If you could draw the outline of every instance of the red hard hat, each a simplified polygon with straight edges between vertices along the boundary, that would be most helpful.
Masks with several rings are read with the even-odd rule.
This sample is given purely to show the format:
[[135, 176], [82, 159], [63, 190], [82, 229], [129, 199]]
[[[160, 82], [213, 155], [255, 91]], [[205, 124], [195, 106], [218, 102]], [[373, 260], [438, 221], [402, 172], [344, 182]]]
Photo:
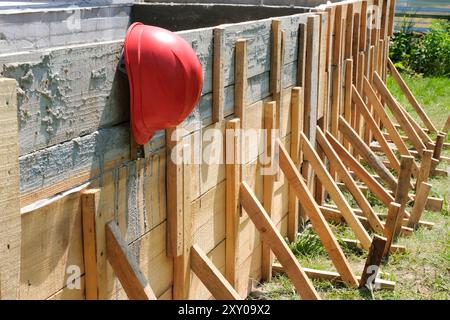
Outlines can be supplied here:
[[130, 112], [132, 132], [136, 142], [142, 144], [147, 143], [155, 131], [180, 124], [190, 113], [198, 101], [200, 96], [203, 83], [202, 68], [194, 50], [185, 40], [172, 32], [158, 27], [144, 25], [140, 23], [133, 23], [129, 28], [126, 35], [124, 46], [124, 54], [130, 89]]

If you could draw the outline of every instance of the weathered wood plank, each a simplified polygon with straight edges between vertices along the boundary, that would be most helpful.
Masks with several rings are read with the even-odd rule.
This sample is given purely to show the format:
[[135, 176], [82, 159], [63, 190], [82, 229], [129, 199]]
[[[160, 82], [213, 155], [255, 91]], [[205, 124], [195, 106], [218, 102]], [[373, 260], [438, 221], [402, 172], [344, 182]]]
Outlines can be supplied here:
[[21, 227], [20, 210], [19, 187], [20, 176], [18, 156], [19, 158], [19, 145], [17, 113], [18, 112], [16, 90], [16, 80], [10, 79], [0, 78], [0, 178], [2, 189], [0, 196], [0, 208], [2, 208], [0, 216], [0, 299], [17, 299], [19, 296], [19, 276], [21, 268]]

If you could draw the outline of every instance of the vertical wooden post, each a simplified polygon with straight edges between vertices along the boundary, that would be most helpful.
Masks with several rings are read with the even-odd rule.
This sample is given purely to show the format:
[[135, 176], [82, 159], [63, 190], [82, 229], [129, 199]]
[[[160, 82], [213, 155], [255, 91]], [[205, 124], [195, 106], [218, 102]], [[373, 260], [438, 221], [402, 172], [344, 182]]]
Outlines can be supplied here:
[[342, 6], [337, 6], [335, 14], [335, 29], [333, 58], [332, 65], [333, 63], [332, 80], [332, 95], [331, 118], [331, 133], [338, 139], [338, 119], [340, 114], [341, 86], [341, 69], [342, 37]]
[[[276, 102], [272, 101], [265, 104], [264, 109], [264, 125], [266, 140], [266, 151], [265, 156], [267, 161], [265, 168], [269, 169], [263, 174], [263, 202], [264, 208], [270, 217], [272, 212], [273, 202], [273, 198], [275, 175], [267, 171], [271, 170], [274, 164], [273, 159], [276, 146], [275, 143], [275, 135], [273, 130], [276, 129]], [[272, 267], [273, 259], [269, 244], [263, 241], [262, 244], [262, 264], [261, 266], [262, 280], [266, 281], [270, 279], [272, 275]]]
[[431, 171], [432, 160], [433, 152], [432, 150], [425, 150], [423, 153], [422, 159], [418, 176], [416, 180], [416, 189], [417, 191], [422, 182], [428, 182], [428, 181]]
[[[344, 104], [344, 109], [343, 111], [344, 117], [349, 124], [353, 123], [352, 122], [352, 81], [353, 67], [353, 63], [352, 59], [346, 59], [345, 62], [345, 80], [344, 89], [345, 87], [344, 96], [345, 97]], [[344, 141], [344, 146], [348, 149], [350, 150], [350, 145], [349, 143]]]
[[100, 196], [100, 189], [89, 189], [91, 190], [86, 190], [81, 193], [82, 216], [83, 224], [83, 252], [85, 276], [85, 282], [86, 300], [95, 300], [99, 299], [99, 276], [102, 271], [99, 267], [99, 263], [98, 258], [101, 252], [98, 252], [99, 246], [97, 246], [97, 227], [103, 226], [105, 223], [98, 223], [98, 219], [102, 218], [98, 211], [99, 200]]
[[276, 103], [276, 119], [275, 128], [279, 128], [280, 119], [281, 97], [281, 78], [282, 56], [282, 38], [281, 21], [278, 19], [272, 19], [272, 35], [271, 58], [270, 81], [270, 91], [273, 99]]
[[[302, 88], [298, 87], [293, 87], [291, 95], [291, 137], [290, 154], [293, 161], [297, 167], [297, 169], [301, 162], [300, 155], [300, 136], [303, 126], [303, 115], [302, 92]], [[289, 241], [294, 241], [298, 231], [298, 213], [299, 211], [298, 200], [291, 186], [289, 186], [288, 221], [288, 231], [287, 233]]]
[[183, 164], [184, 150], [176, 143], [183, 143], [183, 138], [175, 127], [166, 130], [167, 166], [166, 172], [167, 194], [167, 255], [174, 258], [174, 272], [173, 299], [178, 300], [187, 298], [190, 277], [189, 262], [191, 242], [191, 206], [189, 186], [190, 182], [189, 173], [189, 164]]
[[388, 35], [391, 36], [393, 35], [394, 27], [395, 8], [396, 1], [397, 0], [390, 0], [390, 6], [389, 10], [390, 14], [389, 16], [388, 31]]
[[413, 228], [417, 228], [421, 216], [423, 211], [425, 208], [427, 201], [428, 196], [432, 186], [428, 183], [424, 182], [422, 182], [417, 192], [414, 203], [407, 226]]
[[305, 24], [300, 22], [298, 32], [298, 42], [297, 65], [297, 86], [304, 87], [305, 85], [305, 74], [307, 61], [306, 60], [307, 37], [307, 28]]
[[247, 57], [247, 39], [238, 39], [236, 42], [235, 65], [235, 113], [238, 118], [245, 124], [245, 110], [246, 102], [245, 102], [247, 87], [247, 64], [248, 66]]
[[[387, 241], [387, 239], [376, 234], [373, 238], [372, 244], [369, 250], [369, 253], [360, 279], [359, 286], [361, 288], [366, 286], [368, 280], [374, 271], [375, 274], [374, 281], [377, 275], [379, 270], [378, 270], [381, 263], [384, 251]], [[375, 270], [369, 270], [373, 268]]]
[[387, 240], [386, 245], [384, 249], [383, 256], [389, 254], [392, 243], [394, 239], [395, 228], [396, 228], [398, 222], [401, 206], [401, 205], [395, 202], [391, 202], [388, 208], [388, 211], [385, 225], [384, 230], [384, 234]]
[[241, 213], [239, 197], [239, 189], [242, 178], [241, 175], [242, 162], [241, 153], [241, 141], [240, 130], [241, 124], [240, 119], [234, 119], [226, 122], [226, 219], [226, 243], [225, 276], [229, 283], [236, 289], [238, 272], [237, 268], [238, 264], [238, 236], [239, 218]]
[[412, 156], [401, 156], [400, 166], [400, 170], [398, 180], [397, 189], [395, 195], [395, 201], [401, 205], [399, 218], [395, 230], [394, 237], [398, 236], [401, 230], [405, 210], [408, 199], [408, 194], [410, 183], [412, 166], [414, 159]]
[[222, 50], [224, 46], [224, 28], [219, 27], [214, 29], [213, 52], [213, 77], [212, 100], [213, 105], [212, 118], [213, 122], [218, 122], [223, 120], [224, 116], [224, 85], [223, 54]]
[[19, 288], [21, 240], [21, 226], [19, 193], [19, 144], [18, 129], [16, 81], [12, 79], [0, 78], [0, 181], [2, 188], [0, 195], [0, 299], [19, 299]]
[[433, 158], [439, 161], [432, 163], [432, 167], [431, 169], [433, 173], [436, 168], [436, 167], [440, 160], [441, 156], [441, 154], [445, 138], [445, 134], [441, 132], [437, 135], [437, 136], [433, 153]]

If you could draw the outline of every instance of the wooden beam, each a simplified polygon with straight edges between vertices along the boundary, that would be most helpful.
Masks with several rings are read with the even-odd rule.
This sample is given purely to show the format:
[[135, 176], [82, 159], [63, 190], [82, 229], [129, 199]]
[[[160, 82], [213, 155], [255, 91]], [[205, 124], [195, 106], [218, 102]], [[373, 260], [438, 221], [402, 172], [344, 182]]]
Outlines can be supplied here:
[[97, 220], [101, 218], [98, 213], [98, 209], [100, 194], [100, 189], [90, 189], [81, 192], [81, 199], [83, 227], [83, 255], [85, 275], [85, 282], [86, 300], [99, 300], [99, 275], [100, 271], [98, 265], [98, 255], [100, 254], [97, 249], [97, 239], [96, 228], [105, 224], [101, 223], [97, 223]]
[[406, 84], [390, 58], [388, 58], [388, 62], [387, 64], [392, 76], [408, 100], [423, 122], [427, 129], [433, 132], [437, 133], [438, 131], [429, 118], [422, 107], [416, 99], [411, 91]]
[[397, 101], [397, 104], [399, 108], [411, 124], [413, 128], [420, 138], [425, 146], [426, 147], [431, 148], [429, 147], [435, 144], [432, 140], [417, 122], [405, 108]]
[[333, 180], [333, 179], [320, 160], [316, 152], [309, 142], [304, 134], [302, 134], [301, 144], [305, 159], [310, 163], [314, 171], [331, 197], [338, 207], [345, 219], [347, 223], [360, 241], [366, 250], [370, 248], [371, 238], [351, 209], [344, 196]]
[[[400, 136], [393, 123], [387, 114], [385, 109], [383, 105], [378, 98], [374, 90], [368, 80], [365, 77], [363, 81], [364, 82], [363, 87], [364, 94], [368, 97], [369, 102], [373, 109], [375, 114], [379, 117], [382, 124], [389, 134], [389, 136], [392, 140], [396, 146], [398, 151], [401, 155], [410, 156], [411, 154], [403, 140]], [[416, 178], [419, 172], [418, 166], [415, 162], [413, 165], [413, 173]]]
[[[326, 280], [334, 282], [343, 282], [341, 277], [338, 272], [320, 270], [308, 268], [303, 268], [304, 271], [310, 279]], [[395, 282], [378, 278], [374, 281], [376, 285], [374, 289], [378, 289], [395, 290]], [[280, 264], [276, 263], [273, 266], [274, 273], [282, 274], [286, 273], [283, 268]], [[359, 281], [361, 277], [357, 276], [357, 280]]]
[[[348, 123], [352, 123], [352, 89], [353, 83], [352, 85], [353, 79], [352, 81], [353, 67], [353, 60], [351, 59], [346, 59], [344, 68], [345, 72], [344, 91], [344, 104], [343, 113], [344, 117]], [[348, 142], [344, 142], [344, 147], [345, 147], [349, 150], [350, 146]]]
[[[300, 155], [300, 135], [303, 130], [303, 95], [301, 87], [293, 87], [291, 93], [291, 137], [290, 154], [294, 163], [298, 168], [301, 162]], [[298, 200], [291, 186], [289, 186], [288, 215], [288, 229], [287, 234], [289, 241], [293, 242], [295, 239], [298, 231], [299, 215], [299, 209]]]
[[370, 225], [373, 230], [377, 232], [382, 233], [384, 229], [379, 219], [372, 208], [370, 204], [366, 198], [356, 184], [356, 183], [348, 172], [338, 155], [326, 138], [322, 131], [318, 127], [316, 135], [317, 141], [319, 145], [327, 157], [333, 167], [336, 171], [338, 175], [354, 198], [357, 203], [361, 209], [365, 217], [367, 217]]
[[423, 153], [419, 174], [416, 180], [416, 189], [418, 189], [422, 182], [428, 182], [428, 181], [431, 171], [432, 160], [433, 152], [432, 150], [425, 150]]
[[386, 245], [384, 249], [383, 256], [387, 255], [390, 251], [391, 246], [394, 239], [394, 237], [395, 229], [398, 223], [400, 213], [401, 205], [395, 202], [391, 202], [388, 208], [387, 218], [386, 220], [384, 232], [384, 236], [386, 237]]
[[338, 121], [340, 113], [341, 108], [340, 104], [341, 100], [341, 90], [342, 86], [341, 79], [341, 67], [342, 41], [343, 33], [342, 26], [343, 22], [342, 17], [342, 6], [336, 6], [335, 14], [334, 41], [332, 60], [332, 94], [331, 117], [331, 134], [338, 138]]
[[297, 86], [302, 87], [304, 88], [305, 84], [305, 74], [307, 61], [306, 60], [307, 37], [307, 28], [305, 24], [300, 22], [299, 26], [298, 35], [298, 42], [297, 65]]
[[425, 209], [426, 199], [427, 199], [432, 186], [431, 184], [424, 182], [422, 182], [419, 187], [416, 196], [414, 204], [409, 218], [408, 227], [415, 228], [417, 228], [419, 224], [420, 219], [424, 209]]
[[297, 291], [303, 299], [308, 299], [319, 300], [320, 298], [312, 284], [302, 269], [299, 262], [290, 249], [285, 241], [256, 197], [247, 184], [243, 182], [240, 188], [240, 192], [241, 204], [260, 233], [263, 240], [268, 243], [276, 256], [285, 269], [287, 274], [293, 283]]
[[386, 155], [395, 171], [398, 172], [400, 167], [400, 163], [388, 144], [378, 125], [375, 121], [370, 112], [356, 88], [353, 85], [352, 95], [353, 101], [357, 107], [358, 111], [363, 117], [366, 123], [371, 129], [372, 133], [376, 139]]
[[272, 37], [271, 50], [270, 82], [270, 91], [272, 98], [276, 103], [276, 120], [274, 128], [279, 128], [281, 112], [280, 113], [281, 103], [281, 97], [282, 99], [281, 90], [282, 87], [281, 82], [282, 79], [281, 74], [281, 69], [283, 57], [282, 56], [282, 46], [283, 42], [282, 39], [281, 20], [277, 19], [272, 19], [271, 30]]
[[[347, 244], [345, 245], [351, 246], [362, 249], [361, 244], [358, 240], [352, 239], [343, 238], [340, 240]], [[406, 251], [406, 247], [402, 245], [396, 245], [392, 244], [390, 249], [390, 253], [405, 253]]]
[[[274, 162], [276, 143], [275, 129], [276, 129], [276, 101], [266, 102], [264, 106], [264, 126], [266, 138], [266, 148], [265, 157], [266, 159], [264, 169], [265, 171], [263, 177], [263, 204], [265, 210], [271, 218], [273, 207], [273, 200], [275, 177], [274, 167], [277, 165]], [[273, 259], [269, 244], [263, 241], [262, 244], [262, 262], [261, 266], [262, 280], [267, 282], [271, 277], [271, 268], [273, 263]]]
[[395, 195], [395, 201], [401, 205], [400, 211], [399, 222], [398, 222], [394, 233], [394, 237], [398, 236], [401, 226], [401, 222], [405, 213], [406, 206], [409, 199], [408, 194], [410, 184], [411, 174], [411, 169], [414, 158], [411, 156], [401, 156], [401, 163], [398, 181], [398, 184]]
[[239, 197], [239, 189], [242, 179], [241, 172], [242, 168], [241, 153], [240, 119], [234, 119], [226, 122], [226, 210], [226, 238], [225, 247], [226, 245], [225, 274], [226, 278], [231, 285], [236, 289], [238, 277], [238, 272], [237, 268], [238, 264], [238, 238], [239, 220], [241, 212]]
[[248, 67], [247, 46], [247, 39], [239, 39], [236, 41], [235, 58], [235, 113], [237, 117], [241, 119], [242, 123], [245, 123], [246, 89], [247, 91], [247, 71]]
[[376, 88], [386, 102], [389, 108], [392, 112], [394, 116], [405, 132], [408, 137], [410, 138], [412, 143], [416, 149], [419, 153], [421, 155], [426, 148], [422, 141], [418, 135], [407, 118], [403, 113], [397, 102], [388, 89], [378, 74], [379, 73], [374, 73], [374, 77], [373, 82]]
[[140, 270], [139, 266], [135, 260], [135, 259], [127, 244], [121, 235], [118, 226], [114, 221], [111, 221], [106, 224], [106, 229], [105, 233], [106, 237], [106, 252], [107, 258], [127, 295], [130, 300], [156, 300], [156, 297], [147, 280]]
[[373, 279], [376, 279], [376, 275], [378, 274], [379, 269], [383, 256], [384, 249], [386, 245], [387, 239], [383, 237], [378, 235], [374, 235], [372, 244], [370, 248], [359, 284], [359, 288], [366, 287], [370, 288], [376, 283], [367, 283], [370, 277], [374, 274]]
[[389, 11], [390, 13], [388, 27], [388, 35], [391, 36], [394, 34], [394, 26], [395, 8], [396, 0], [390, 0], [390, 6]]
[[394, 199], [384, 188], [356, 159], [335, 139], [334, 139], [332, 135], [327, 132], [326, 137], [343, 162], [346, 166], [353, 170], [360, 180], [364, 182], [368, 187], [385, 205], [389, 205], [389, 203], [394, 201]]
[[217, 268], [210, 260], [206, 255], [197, 245], [192, 245], [190, 252], [190, 261], [192, 270], [205, 286], [211, 293], [215, 299], [220, 300], [242, 300], [242, 299], [233, 287], [225, 278]]
[[[438, 133], [436, 140], [435, 149], [434, 147], [433, 154], [433, 158], [438, 160], [440, 159], [444, 141], [445, 139], [446, 134], [442, 133]], [[436, 168], [437, 164], [438, 163], [433, 163], [431, 167], [431, 171], [434, 172]]]
[[181, 142], [182, 138], [179, 131], [175, 126], [166, 130], [167, 163], [166, 174], [167, 204], [167, 255], [170, 257], [176, 257], [183, 254], [183, 173], [182, 160], [183, 154], [177, 154], [177, 163], [171, 160], [172, 158], [172, 152], [175, 152], [177, 143]]
[[339, 128], [346, 138], [358, 152], [388, 185], [392, 190], [395, 190], [397, 186], [397, 182], [395, 178], [389, 170], [385, 166], [375, 153], [370, 149], [349, 124], [340, 116], [339, 123]]
[[337, 270], [348, 285], [356, 286], [358, 283], [354, 274], [344, 254], [330, 228], [309, 190], [302, 177], [287, 153], [282, 144], [278, 141], [279, 149], [279, 161], [280, 167], [289, 183], [292, 187], [300, 201], [301, 206], [307, 211], [314, 229], [317, 233]]
[[216, 27], [213, 32], [214, 36], [213, 41], [213, 68], [212, 75], [213, 73], [212, 94], [212, 103], [213, 107], [212, 114], [212, 119], [213, 123], [222, 121], [224, 117], [224, 71], [223, 64], [224, 66], [223, 55], [222, 49], [223, 50], [225, 46], [224, 41], [224, 31], [225, 29], [221, 27]]
[[0, 78], [0, 181], [2, 188], [0, 195], [0, 206], [1, 210], [0, 217], [0, 299], [19, 299], [19, 293], [21, 262], [21, 237], [20, 194], [19, 149], [17, 95], [16, 80], [4, 78]]

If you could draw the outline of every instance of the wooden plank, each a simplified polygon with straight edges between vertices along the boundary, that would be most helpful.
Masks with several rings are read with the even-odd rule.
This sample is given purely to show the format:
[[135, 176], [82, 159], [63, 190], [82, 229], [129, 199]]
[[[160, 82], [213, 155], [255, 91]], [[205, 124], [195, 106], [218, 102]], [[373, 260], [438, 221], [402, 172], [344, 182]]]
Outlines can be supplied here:
[[400, 125], [410, 139], [417, 151], [422, 154], [424, 149], [426, 148], [422, 141], [414, 129], [409, 121], [405, 116], [399, 107], [397, 102], [381, 79], [378, 73], [374, 73], [374, 77], [373, 82], [376, 88], [386, 102], [389, 108]]
[[[290, 111], [291, 115], [291, 137], [290, 154], [293, 161], [297, 167], [301, 164], [300, 153], [300, 135], [303, 130], [303, 92], [301, 87], [293, 87], [291, 94], [291, 107]], [[298, 231], [299, 215], [298, 217], [299, 209], [298, 200], [293, 189], [289, 185], [288, 222], [288, 234], [287, 234], [289, 241], [293, 242], [295, 239]]]
[[305, 159], [307, 159], [311, 165], [315, 173], [318, 177], [334, 202], [335, 202], [342, 213], [347, 223], [366, 249], [369, 249], [371, 240], [369, 235], [360, 222], [354, 214], [341, 191], [339, 189], [334, 182], [330, 174], [326, 169], [315, 151], [305, 136], [302, 134], [301, 146]]
[[398, 181], [398, 185], [395, 194], [395, 201], [401, 205], [399, 217], [399, 222], [398, 222], [395, 230], [394, 237], [397, 237], [400, 232], [401, 222], [405, 214], [406, 205], [409, 199], [408, 194], [410, 184], [412, 163], [413, 163], [414, 159], [412, 156], [401, 156], [401, 163]]
[[242, 168], [241, 161], [241, 153], [240, 119], [234, 119], [226, 122], [226, 198], [226, 242], [225, 277], [234, 289], [237, 284], [238, 272], [237, 268], [238, 264], [238, 237], [239, 219], [241, 215], [239, 196], [239, 187], [242, 180], [241, 172]]
[[372, 208], [370, 204], [364, 195], [358, 187], [353, 179], [349, 173], [336, 152], [326, 138], [322, 131], [319, 128], [317, 131], [317, 141], [323, 151], [332, 165], [347, 188], [352, 195], [362, 211], [364, 216], [367, 217], [368, 220], [372, 229], [377, 232], [382, 233], [384, 229], [379, 219]]
[[[175, 126], [166, 130], [167, 162], [166, 167], [167, 211], [167, 252], [169, 257], [176, 257], [183, 254], [183, 187], [183, 167], [181, 163], [183, 155], [181, 148], [175, 148], [182, 138], [180, 132]], [[172, 154], [173, 150], [179, 151], [174, 158]], [[176, 164], [173, 160], [177, 162]]]
[[360, 36], [359, 47], [359, 51], [366, 51], [367, 48], [368, 50], [367, 32], [368, 28], [367, 23], [367, 16], [368, 4], [367, 0], [363, 0], [361, 3], [361, 13]]
[[413, 94], [406, 84], [390, 58], [388, 58], [388, 64], [387, 64], [392, 76], [408, 100], [411, 105], [417, 113], [423, 122], [427, 129], [433, 132], [437, 133], [438, 131], [429, 118], [422, 107], [414, 96]]
[[0, 192], [0, 206], [1, 210], [0, 219], [0, 299], [19, 299], [19, 277], [21, 266], [21, 227], [19, 191], [19, 152], [18, 119], [16, 81], [12, 79], [0, 78], [0, 175], [0, 179], [2, 187], [2, 192]]
[[416, 189], [417, 191], [422, 182], [428, 182], [428, 181], [431, 171], [432, 160], [433, 152], [432, 150], [425, 150], [423, 153], [421, 161], [420, 170], [418, 176], [416, 180]]
[[[360, 242], [358, 240], [343, 238], [341, 240], [347, 244], [349, 246], [350, 246], [362, 249]], [[402, 245], [396, 245], [392, 244], [390, 249], [390, 253], [405, 253], [406, 251], [406, 247]]]
[[370, 277], [374, 274], [373, 279], [376, 279], [376, 275], [378, 274], [379, 269], [383, 256], [384, 249], [386, 245], [387, 239], [378, 235], [374, 235], [372, 244], [370, 248], [369, 252], [359, 283], [360, 288], [368, 286], [369, 290], [375, 283], [367, 283]]
[[391, 36], [394, 34], [394, 24], [395, 8], [396, 0], [390, 0], [390, 6], [389, 10], [390, 14], [389, 16], [388, 31], [388, 35]]
[[111, 221], [106, 224], [106, 252], [107, 258], [113, 269], [116, 275], [119, 279], [129, 299], [134, 300], [156, 300], [156, 297], [144, 275], [143, 275], [128, 246], [124, 239], [122, 237], [119, 229], [114, 221]]
[[[278, 19], [272, 19], [271, 30], [272, 37], [271, 52], [270, 80], [270, 92], [273, 98], [277, 103], [279, 108], [280, 101], [281, 85], [281, 77], [282, 55], [282, 38], [281, 21]], [[279, 109], [277, 109], [278, 113], [279, 115]]]
[[375, 153], [366, 145], [350, 125], [340, 116], [339, 123], [339, 128], [346, 138], [351, 144], [358, 152], [367, 162], [379, 175], [388, 185], [392, 190], [395, 190], [397, 186], [397, 182], [395, 178], [389, 170], [385, 166]]
[[[433, 151], [433, 158], [438, 160], [440, 159], [446, 134], [440, 132], [437, 136], [436, 141], [435, 147]], [[431, 167], [431, 171], [434, 172], [436, 168], [437, 164], [438, 163], [434, 163]]]
[[424, 145], [429, 147], [433, 145], [434, 145], [434, 143], [430, 137], [428, 135], [423, 129], [405, 108], [397, 101], [397, 104], [400, 109], [405, 116], [411, 124], [413, 128], [418, 135], [421, 139]]
[[[336, 282], [343, 282], [341, 277], [338, 272], [320, 270], [308, 268], [303, 268], [308, 277], [312, 279], [325, 280]], [[380, 288], [380, 289], [395, 290], [395, 282], [377, 278], [375, 281], [375, 289]], [[285, 273], [283, 268], [280, 264], [276, 263], [273, 266], [274, 272], [281, 274]], [[361, 277], [357, 276], [357, 280], [359, 281]]]
[[344, 55], [344, 59], [351, 59], [352, 57], [353, 34], [354, 22], [354, 7], [353, 3], [349, 3], [347, 6], [346, 18], [345, 33]]
[[389, 205], [388, 210], [385, 226], [384, 233], [385, 238], [386, 236], [386, 245], [384, 249], [383, 255], [387, 255], [390, 251], [391, 246], [394, 239], [394, 235], [395, 229], [398, 223], [401, 206], [401, 205], [395, 202], [391, 202]]
[[346, 166], [353, 170], [360, 180], [364, 182], [369, 188], [385, 205], [389, 205], [389, 203], [394, 201], [394, 199], [379, 182], [374, 179], [370, 173], [341, 145], [332, 135], [326, 132], [326, 137], [343, 162]]
[[326, 62], [327, 54], [328, 32], [328, 12], [319, 12], [320, 18], [320, 40], [319, 57], [319, 61], [318, 68], [319, 66], [318, 77], [318, 91], [317, 114], [317, 119], [324, 117], [326, 117], [326, 113], [328, 104], [326, 93], [327, 85], [328, 85], [326, 69], [327, 65], [327, 60]]
[[271, 248], [280, 262], [283, 266], [297, 291], [303, 299], [308, 299], [319, 300], [320, 298], [309, 279], [303, 271], [298, 261], [279, 232], [273, 224], [269, 216], [247, 184], [243, 182], [240, 187], [241, 203], [244, 208], [260, 233], [263, 240], [270, 244]]
[[[351, 59], [346, 59], [344, 68], [345, 72], [344, 91], [344, 102], [343, 115], [346, 120], [348, 123], [352, 123], [352, 85], [353, 79], [352, 81], [353, 67], [353, 60]], [[344, 141], [344, 145], [348, 150], [350, 147], [350, 145]]]
[[[264, 108], [264, 126], [266, 137], [266, 144], [265, 163], [263, 179], [263, 203], [264, 207], [270, 218], [274, 209], [273, 206], [274, 190], [275, 176], [274, 167], [276, 164], [274, 161], [276, 144], [275, 143], [276, 136], [275, 134], [277, 113], [276, 106], [277, 105], [275, 101], [265, 103]], [[262, 280], [269, 280], [272, 276], [271, 271], [271, 267], [273, 263], [273, 259], [269, 244], [263, 241], [262, 246], [262, 262], [261, 266]]]
[[360, 32], [361, 15], [359, 12], [355, 12], [353, 20], [354, 20], [353, 25], [353, 37], [352, 50], [353, 68], [353, 72], [352, 79], [353, 77], [353, 82], [358, 88], [359, 86], [358, 77], [358, 73], [360, 61], [359, 58], [360, 54], [359, 50]]
[[219, 300], [242, 300], [242, 299], [229, 282], [225, 278], [222, 274], [206, 255], [197, 245], [193, 245], [190, 251], [191, 260], [191, 266], [192, 270], [202, 282], [208, 289], [214, 297]]
[[89, 189], [81, 193], [82, 214], [83, 226], [83, 252], [85, 275], [85, 284], [86, 300], [99, 300], [99, 279], [98, 281], [99, 272], [97, 258], [98, 254], [97, 249], [96, 221], [100, 218], [98, 215], [98, 211], [100, 191], [99, 189]]
[[224, 117], [224, 89], [225, 85], [224, 74], [224, 60], [223, 53], [225, 44], [224, 43], [224, 36], [225, 28], [219, 27], [213, 30], [214, 37], [213, 44], [213, 65], [212, 96], [213, 105], [212, 116], [212, 123], [222, 121]]
[[247, 53], [247, 39], [239, 39], [236, 41], [235, 56], [235, 113], [237, 117], [241, 119], [242, 123], [245, 123], [246, 97], [247, 85], [248, 54]]
[[[377, 96], [374, 90], [368, 80], [364, 77], [364, 86], [363, 88], [364, 92], [368, 98], [371, 105], [373, 109], [375, 114], [379, 117], [381, 122], [396, 146], [398, 151], [401, 155], [409, 156], [411, 155], [406, 145], [400, 136], [394, 125], [387, 114], [386, 111]], [[417, 178], [418, 172], [418, 167], [415, 162], [413, 165], [413, 173]]]
[[450, 128], [450, 114], [447, 118], [447, 119], [443, 127], [442, 131], [445, 135], [446, 134], [449, 132]]
[[341, 108], [340, 104], [341, 100], [341, 90], [342, 86], [341, 81], [341, 68], [342, 40], [343, 36], [342, 31], [342, 6], [337, 6], [335, 13], [335, 25], [334, 40], [332, 62], [333, 67], [332, 72], [332, 94], [331, 117], [331, 133], [336, 137], [338, 137], [338, 120], [340, 113]]
[[280, 167], [285, 175], [290, 185], [292, 185], [303, 209], [307, 211], [309, 215], [312, 224], [327, 252], [336, 268], [346, 283], [354, 286], [358, 284], [358, 283], [348, 262], [342, 250], [320, 210], [303, 179], [292, 161], [283, 146], [279, 144], [280, 151], [279, 158]]
[[427, 199], [432, 186], [431, 184], [424, 182], [422, 182], [419, 187], [416, 196], [412, 210], [409, 218], [408, 225], [406, 226], [413, 228], [417, 228], [419, 224], [420, 219], [424, 209], [425, 209], [426, 201]]
[[373, 118], [372, 115], [355, 87], [353, 85], [352, 96], [353, 101], [357, 107], [358, 111], [363, 117], [366, 123], [371, 129], [372, 133], [379, 144], [388, 158], [391, 165], [397, 173], [399, 170], [400, 164], [397, 158], [391, 149], [386, 140], [379, 127]]
[[306, 58], [307, 38], [307, 28], [306, 24], [302, 23], [299, 24], [298, 35], [298, 42], [297, 65], [297, 80], [296, 84], [300, 87], [304, 87], [305, 85], [306, 64], [307, 64]]

